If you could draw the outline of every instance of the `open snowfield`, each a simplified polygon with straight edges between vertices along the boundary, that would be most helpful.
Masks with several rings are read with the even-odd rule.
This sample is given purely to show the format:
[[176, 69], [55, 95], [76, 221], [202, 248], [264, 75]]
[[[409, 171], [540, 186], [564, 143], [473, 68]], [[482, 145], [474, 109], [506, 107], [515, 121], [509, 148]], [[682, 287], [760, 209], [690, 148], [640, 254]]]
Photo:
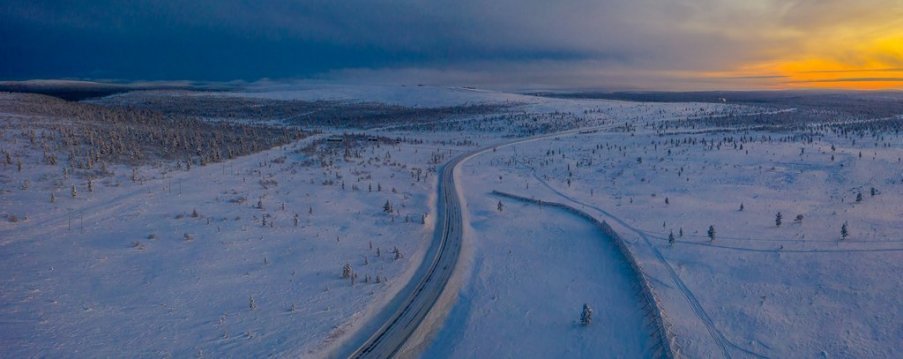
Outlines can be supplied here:
[[[692, 357], [747, 356], [784, 357], [891, 357], [902, 350], [900, 304], [903, 294], [903, 282], [897, 274], [903, 269], [903, 163], [903, 142], [899, 136], [890, 135], [879, 141], [859, 140], [858, 147], [840, 136], [829, 136], [810, 143], [753, 140], [735, 148], [731, 143], [716, 144], [727, 136], [782, 137], [768, 132], [661, 135], [641, 132], [628, 137], [621, 133], [592, 133], [502, 148], [477, 160], [483, 167], [479, 175], [483, 182], [497, 182], [494, 189], [573, 205], [609, 222], [628, 240], [654, 282], [683, 353]], [[656, 258], [654, 250], [660, 252], [682, 284]], [[711, 224], [716, 228], [715, 240], [709, 240], [706, 231]], [[673, 140], [695, 139], [697, 144], [669, 144]], [[841, 226], [847, 222], [850, 236], [841, 240]], [[775, 225], [776, 212], [782, 212], [782, 226]], [[670, 232], [676, 237], [673, 245], [667, 244]]]
[[[178, 91], [132, 92], [86, 101], [93, 106], [200, 117], [212, 123], [236, 123], [316, 131], [277, 146], [266, 145], [231, 159], [218, 157], [221, 148], [182, 151], [168, 157], [152, 151], [141, 161], [99, 160], [90, 171], [80, 167], [83, 153], [48, 144], [61, 138], [47, 124], [72, 122], [69, 113], [32, 106], [29, 113], [17, 112], [20, 95], [3, 94], [0, 125], [0, 357], [257, 357], [330, 357], [381, 316], [395, 294], [412, 278], [434, 236], [437, 168], [457, 154], [532, 136], [570, 130], [567, 134], [505, 146], [474, 156], [458, 168], [458, 186], [464, 201], [464, 248], [450, 291], [443, 322], [429, 323], [422, 357], [654, 357], [653, 328], [637, 294], [638, 284], [599, 227], [573, 213], [495, 196], [493, 190], [569, 205], [613, 226], [648, 277], [679, 357], [894, 357], [903, 350], [903, 277], [903, 146], [898, 117], [878, 121], [892, 125], [871, 132], [861, 129], [872, 120], [859, 118], [833, 123], [830, 116], [798, 108], [691, 103], [656, 103], [547, 98], [463, 88], [312, 83], [292, 86], [261, 84], [243, 91], [209, 94]], [[577, 324], [584, 302], [594, 309], [594, 322], [586, 328]], [[221, 104], [240, 101], [239, 112], [224, 114]], [[159, 107], [175, 97], [197, 99], [170, 107]], [[230, 145], [245, 149], [259, 137]], [[827, 121], [791, 125], [784, 120]], [[353, 278], [342, 278], [347, 263]]]
[[[344, 143], [323, 142], [327, 135], [317, 135], [289, 145], [218, 164], [177, 169], [168, 164], [137, 167], [133, 182], [131, 167], [110, 165], [111, 176], [94, 179], [89, 190], [88, 178], [64, 177], [57, 166], [41, 165], [40, 154], [14, 131], [5, 131], [4, 148], [24, 163], [21, 173], [15, 164], [3, 164], [3, 217], [0, 227], [2, 262], [2, 340], [5, 356], [116, 356], [124, 351], [140, 356], [187, 356], [322, 355], [387, 301], [406, 280], [432, 235], [431, 207], [435, 179], [429, 168], [439, 145], [357, 140], [350, 153], [343, 153]], [[341, 275], [346, 262], [357, 275], [354, 285]], [[383, 210], [387, 200], [394, 207], [391, 215]]]
[[[471, 228], [469, 239], [473, 256], [464, 286], [444, 325], [436, 335], [436, 340], [423, 357], [481, 357], [508, 358], [565, 356], [570, 357], [589, 357], [603, 353], [615, 354], [620, 357], [649, 357], [654, 350], [637, 295], [637, 289], [626, 265], [609, 238], [605, 237], [596, 226], [566, 211], [515, 202], [487, 194], [498, 181], [475, 174], [485, 168], [471, 161], [461, 168], [462, 187], [467, 189], [466, 196]], [[584, 302], [593, 308], [593, 325], [584, 328], [579, 322], [581, 309]], [[498, 201], [502, 201], [502, 210], [498, 209]]]

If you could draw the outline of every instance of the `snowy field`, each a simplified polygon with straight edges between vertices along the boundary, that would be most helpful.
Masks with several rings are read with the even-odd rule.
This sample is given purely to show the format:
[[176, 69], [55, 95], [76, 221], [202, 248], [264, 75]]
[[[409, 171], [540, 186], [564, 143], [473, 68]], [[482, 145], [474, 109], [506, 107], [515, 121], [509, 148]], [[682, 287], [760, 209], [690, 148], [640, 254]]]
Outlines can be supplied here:
[[[480, 357], [507, 358], [538, 357], [590, 357], [604, 353], [616, 353], [620, 357], [649, 357], [653, 351], [641, 304], [636, 295], [637, 289], [626, 265], [609, 239], [605, 238], [598, 228], [585, 220], [561, 209], [543, 208], [486, 195], [497, 182], [475, 174], [484, 167], [468, 161], [461, 170], [470, 220], [473, 258], [463, 288], [444, 325], [436, 335], [436, 340], [422, 356], [467, 358]], [[588, 304], [593, 310], [593, 325], [584, 327], [579, 322], [582, 304]]]
[[[639, 132], [629, 137], [621, 133], [591, 133], [507, 147], [477, 159], [481, 183], [496, 182], [492, 189], [573, 205], [613, 224], [622, 236], [632, 241], [632, 248], [654, 281], [682, 352], [692, 357], [738, 356], [743, 357], [892, 357], [901, 350], [900, 302], [903, 297], [903, 282], [897, 274], [903, 269], [903, 140], [893, 133], [875, 140], [828, 135], [813, 141], [783, 141], [789, 134], [734, 132], [663, 135]], [[673, 274], [655, 257], [656, 250], [664, 257]], [[715, 228], [714, 241], [707, 236], [709, 225]], [[748, 138], [741, 144], [726, 142], [727, 137], [739, 142], [740, 137]], [[778, 212], [782, 217], [780, 227], [775, 223]], [[845, 222], [849, 237], [841, 236]], [[674, 244], [667, 241], [673, 232]]]
[[[432, 234], [431, 207], [435, 177], [431, 169], [441, 146], [359, 138], [336, 144], [324, 139], [331, 135], [316, 135], [294, 143], [222, 163], [191, 167], [175, 162], [134, 167], [110, 164], [108, 176], [93, 179], [64, 175], [59, 166], [43, 165], [40, 152], [16, 131], [20, 118], [9, 118], [6, 127], [3, 150], [14, 158], [13, 164], [2, 164], [3, 189], [0, 245], [2, 256], [2, 345], [5, 356], [118, 356], [124, 349], [138, 356], [187, 356], [322, 355], [384, 303], [407, 280]], [[354, 284], [341, 276], [347, 263], [357, 276]]]
[[[587, 220], [568, 212], [492, 196], [493, 189], [573, 206], [613, 225], [648, 276], [679, 354], [686, 357], [892, 357], [903, 350], [903, 278], [903, 139], [899, 117], [874, 119], [801, 108], [691, 103], [645, 103], [584, 99], [556, 99], [462, 88], [311, 83], [300, 86], [260, 84], [242, 91], [210, 94], [175, 91], [132, 92], [88, 101], [84, 108], [7, 94], [0, 96], [0, 288], [0, 357], [189, 357], [329, 357], [363, 326], [371, 322], [412, 277], [433, 237], [437, 168], [460, 152], [543, 134], [571, 131], [567, 134], [491, 149], [464, 162], [457, 175], [465, 206], [465, 245], [444, 323], [432, 323], [422, 357], [652, 357], [651, 328], [638, 299], [635, 279], [627, 274], [609, 239]], [[174, 141], [185, 148], [170, 152], [147, 140], [113, 158], [102, 140], [105, 126], [118, 129], [114, 138], [134, 134], [128, 118], [157, 112], [193, 121], [191, 131], [214, 131], [212, 147], [199, 135]], [[586, 328], [577, 324], [584, 302], [594, 309], [594, 322]], [[74, 148], [79, 126], [94, 129]], [[83, 111], [104, 112], [96, 118], [83, 118]], [[280, 128], [304, 131], [288, 137]], [[53, 127], [72, 122], [74, 130]], [[266, 134], [285, 135], [275, 143]]]

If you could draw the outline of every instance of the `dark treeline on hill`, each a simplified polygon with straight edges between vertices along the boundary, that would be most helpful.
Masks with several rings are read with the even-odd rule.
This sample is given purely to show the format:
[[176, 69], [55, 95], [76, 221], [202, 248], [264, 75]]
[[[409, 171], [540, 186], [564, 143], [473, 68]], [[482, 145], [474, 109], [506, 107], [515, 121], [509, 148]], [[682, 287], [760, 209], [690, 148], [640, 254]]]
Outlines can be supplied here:
[[711, 91], [689, 92], [656, 92], [547, 92], [533, 93], [532, 95], [558, 98], [603, 99], [642, 102], [665, 102], [670, 103], [689, 102], [775, 105], [785, 107], [802, 107], [830, 109], [843, 112], [861, 114], [866, 112], [875, 117], [883, 117], [903, 114], [903, 92], [897, 91], [880, 91], [872, 92], [850, 91]]
[[14, 115], [2, 127], [14, 132], [36, 150], [43, 153], [42, 162], [51, 165], [64, 165], [67, 169], [78, 170], [94, 175], [104, 175], [105, 163], [121, 163], [137, 165], [159, 160], [177, 160], [202, 165], [226, 160], [282, 145], [306, 136], [311, 132], [290, 128], [226, 122], [210, 122], [194, 116], [174, 115], [146, 109], [106, 107], [90, 103], [70, 102], [47, 96], [32, 94], [17, 94], [0, 103], [0, 111]]
[[304, 126], [324, 126], [363, 129], [390, 125], [413, 124], [427, 121], [434, 122], [455, 117], [470, 116], [495, 113], [503, 109], [506, 105], [481, 104], [435, 107], [414, 107], [372, 102], [355, 102], [324, 100], [291, 100], [244, 97], [224, 94], [208, 95], [204, 92], [185, 92], [192, 96], [174, 96], [168, 93], [146, 92], [132, 98], [128, 95], [109, 101], [102, 100], [96, 101], [110, 108], [145, 109], [176, 116], [190, 116], [226, 120], [269, 121], [277, 120], [287, 125]]
[[0, 92], [28, 93], [46, 95], [69, 101], [80, 101], [133, 91], [158, 90], [184, 90], [207, 91], [219, 91], [226, 87], [222, 85], [195, 84], [151, 83], [143, 84], [107, 83], [80, 81], [9, 81], [0, 83]]

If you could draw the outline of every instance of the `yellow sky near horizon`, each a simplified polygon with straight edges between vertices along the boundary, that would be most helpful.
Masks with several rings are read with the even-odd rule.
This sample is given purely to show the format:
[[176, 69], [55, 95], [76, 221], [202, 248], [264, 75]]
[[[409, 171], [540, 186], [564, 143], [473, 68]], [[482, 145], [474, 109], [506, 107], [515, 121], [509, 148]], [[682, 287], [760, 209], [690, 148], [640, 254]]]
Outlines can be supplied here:
[[735, 72], [751, 76], [770, 77], [772, 87], [778, 89], [842, 89], [865, 90], [903, 89], [903, 21], [883, 20], [879, 19], [872, 23], [866, 18], [860, 18], [848, 23], [838, 23], [835, 27], [829, 26], [814, 31], [798, 40], [795, 48], [785, 49], [776, 59], [744, 65]]
[[728, 40], [721, 43], [724, 61], [717, 70], [689, 71], [677, 74], [677, 78], [696, 79], [720, 86], [745, 88], [784, 89], [853, 89], [860, 90], [903, 89], [903, 0], [691, 0], [683, 3], [693, 4], [693, 14], [675, 27], [684, 33], [697, 34]]

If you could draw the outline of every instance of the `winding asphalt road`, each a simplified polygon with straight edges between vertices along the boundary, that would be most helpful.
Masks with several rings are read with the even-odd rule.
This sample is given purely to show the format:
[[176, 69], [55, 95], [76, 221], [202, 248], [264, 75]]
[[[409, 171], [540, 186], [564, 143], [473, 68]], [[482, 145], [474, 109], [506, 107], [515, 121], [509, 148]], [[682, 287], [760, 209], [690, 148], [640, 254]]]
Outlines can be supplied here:
[[601, 129], [608, 126], [577, 129], [536, 136], [483, 148], [461, 154], [444, 165], [441, 170], [438, 183], [437, 219], [435, 237], [422, 262], [414, 278], [398, 294], [390, 307], [398, 308], [388, 315], [380, 316], [388, 319], [370, 336], [365, 339], [348, 357], [353, 358], [388, 358], [394, 356], [401, 348], [433, 307], [449, 281], [461, 251], [463, 230], [462, 212], [459, 195], [454, 182], [454, 170], [460, 164], [470, 158], [492, 149], [565, 135], [576, 134], [582, 131]]
[[417, 273], [423, 273], [418, 282], [416, 278], [398, 295], [406, 297], [399, 307], [380, 328], [349, 356], [353, 358], [388, 358], [396, 354], [434, 305], [449, 281], [461, 251], [463, 222], [459, 196], [454, 183], [454, 168], [464, 160], [485, 150], [481, 149], [457, 156], [442, 167], [439, 179], [439, 195], [435, 238]]

